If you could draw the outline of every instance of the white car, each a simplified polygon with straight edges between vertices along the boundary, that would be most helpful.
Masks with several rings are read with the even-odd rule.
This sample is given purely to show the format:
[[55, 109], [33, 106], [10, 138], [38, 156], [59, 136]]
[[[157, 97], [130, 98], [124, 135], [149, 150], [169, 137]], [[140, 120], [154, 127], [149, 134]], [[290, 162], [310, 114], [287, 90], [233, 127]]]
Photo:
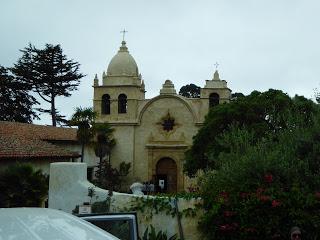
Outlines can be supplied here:
[[70, 214], [58, 210], [43, 208], [0, 208], [0, 240], [119, 240], [118, 238], [88, 222]]

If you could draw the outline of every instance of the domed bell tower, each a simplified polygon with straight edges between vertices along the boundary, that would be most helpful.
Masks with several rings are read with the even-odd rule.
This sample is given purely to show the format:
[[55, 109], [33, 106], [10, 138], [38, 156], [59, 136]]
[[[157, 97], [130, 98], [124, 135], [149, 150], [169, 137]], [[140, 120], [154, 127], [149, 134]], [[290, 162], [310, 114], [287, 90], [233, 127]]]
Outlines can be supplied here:
[[138, 67], [134, 59], [129, 52], [125, 41], [122, 41], [121, 45], [116, 55], [111, 60], [107, 69], [107, 73], [103, 72], [102, 77], [102, 84], [99, 86], [99, 80], [96, 74], [94, 81], [94, 104], [93, 102], [94, 109], [99, 115], [97, 119], [98, 122], [104, 122], [117, 123], [121, 122], [126, 123], [134, 122], [137, 117], [137, 112], [139, 101], [145, 100], [145, 86], [140, 73], [139, 72]]

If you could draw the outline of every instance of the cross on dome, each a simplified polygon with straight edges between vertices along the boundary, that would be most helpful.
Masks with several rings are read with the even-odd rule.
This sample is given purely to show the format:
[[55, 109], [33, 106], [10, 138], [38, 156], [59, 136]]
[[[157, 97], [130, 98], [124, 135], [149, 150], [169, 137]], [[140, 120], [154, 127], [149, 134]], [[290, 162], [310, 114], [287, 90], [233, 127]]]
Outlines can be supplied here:
[[121, 41], [124, 41], [125, 35], [125, 33], [129, 32], [127, 31], [124, 29], [122, 29], [124, 30], [119, 32], [123, 34], [123, 40]]

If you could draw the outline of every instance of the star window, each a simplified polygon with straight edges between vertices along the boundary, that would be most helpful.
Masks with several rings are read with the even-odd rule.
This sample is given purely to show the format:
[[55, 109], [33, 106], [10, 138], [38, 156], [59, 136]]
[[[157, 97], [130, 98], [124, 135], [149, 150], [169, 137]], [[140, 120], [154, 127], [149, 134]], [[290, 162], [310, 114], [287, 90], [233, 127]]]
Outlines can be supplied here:
[[163, 120], [161, 124], [163, 128], [163, 130], [168, 132], [172, 130], [173, 130], [173, 129], [175, 125], [175, 119], [171, 117], [169, 113], [168, 114]]

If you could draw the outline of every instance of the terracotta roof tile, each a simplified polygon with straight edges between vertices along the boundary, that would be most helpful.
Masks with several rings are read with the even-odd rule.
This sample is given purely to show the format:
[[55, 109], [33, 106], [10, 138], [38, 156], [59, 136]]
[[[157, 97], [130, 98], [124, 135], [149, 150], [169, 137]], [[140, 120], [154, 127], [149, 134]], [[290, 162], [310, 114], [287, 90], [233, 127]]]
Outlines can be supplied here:
[[77, 141], [76, 136], [76, 129], [47, 126], [12, 122], [0, 121], [0, 158], [40, 158], [38, 157], [47, 158], [74, 157], [79, 157], [79, 153], [72, 152], [49, 142], [54, 141]]
[[60, 140], [73, 141], [77, 141], [76, 134], [77, 130], [74, 128], [66, 128], [49, 126], [30, 124], [14, 122], [0, 121], [0, 134], [13, 134], [21, 136], [22, 135], [27, 136], [31, 138], [35, 137], [44, 140]]

